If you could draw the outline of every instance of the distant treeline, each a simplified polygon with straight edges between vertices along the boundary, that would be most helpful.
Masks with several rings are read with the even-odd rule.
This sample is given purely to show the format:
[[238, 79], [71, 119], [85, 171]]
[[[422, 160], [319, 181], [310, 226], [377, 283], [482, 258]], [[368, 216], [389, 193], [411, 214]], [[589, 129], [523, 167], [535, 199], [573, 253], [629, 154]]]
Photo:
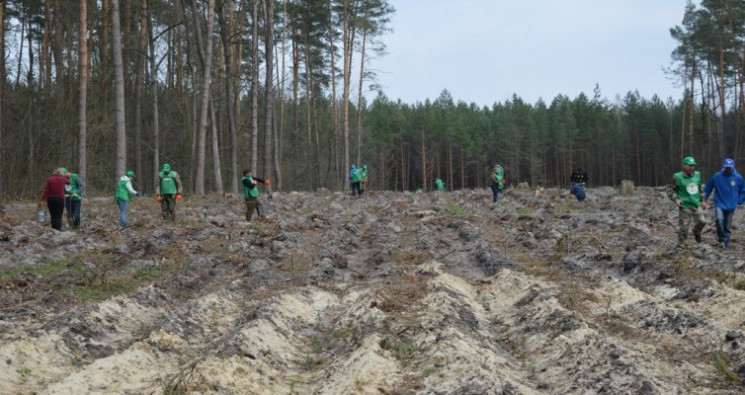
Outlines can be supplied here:
[[432, 190], [435, 178], [442, 178], [449, 189], [484, 187], [492, 164], [501, 163], [509, 185], [527, 181], [532, 186], [567, 186], [573, 167], [587, 169], [590, 186], [615, 185], [627, 178], [642, 186], [667, 183], [683, 156], [694, 155], [705, 175], [717, 169], [724, 156], [743, 160], [743, 73], [745, 17], [745, 5], [731, 4], [729, 8], [706, 2], [700, 9], [688, 4], [682, 26], [670, 29], [679, 46], [672, 55], [671, 82], [686, 87], [683, 98], [643, 98], [635, 91], [610, 101], [599, 90], [572, 98], [560, 95], [549, 102], [526, 103], [518, 96], [486, 108], [456, 100], [445, 90], [433, 101], [406, 103], [389, 100], [382, 91], [370, 104], [360, 99], [365, 91], [376, 90], [374, 59], [386, 54], [382, 36], [395, 9], [385, 0], [340, 0], [297, 2], [272, 0], [165, 0], [65, 2], [20, 0], [0, 3], [2, 54], [0, 65], [0, 198], [36, 197], [54, 168], [63, 166], [82, 175], [90, 193], [108, 194], [122, 170], [135, 170], [137, 189], [152, 194], [156, 172], [164, 162], [180, 173], [188, 193], [240, 192], [238, 184], [243, 168], [252, 168], [256, 176], [272, 179], [275, 190], [349, 189], [347, 175], [352, 164], [369, 166], [369, 189]]

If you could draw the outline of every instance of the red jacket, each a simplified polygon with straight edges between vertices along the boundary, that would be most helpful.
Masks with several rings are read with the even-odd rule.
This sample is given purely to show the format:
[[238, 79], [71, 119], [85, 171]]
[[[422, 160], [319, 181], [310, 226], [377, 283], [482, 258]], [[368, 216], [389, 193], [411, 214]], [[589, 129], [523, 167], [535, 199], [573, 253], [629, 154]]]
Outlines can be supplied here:
[[54, 174], [46, 180], [46, 181], [42, 197], [42, 200], [45, 200], [51, 197], [65, 198], [65, 185], [70, 183], [69, 179], [63, 176], [58, 174]]

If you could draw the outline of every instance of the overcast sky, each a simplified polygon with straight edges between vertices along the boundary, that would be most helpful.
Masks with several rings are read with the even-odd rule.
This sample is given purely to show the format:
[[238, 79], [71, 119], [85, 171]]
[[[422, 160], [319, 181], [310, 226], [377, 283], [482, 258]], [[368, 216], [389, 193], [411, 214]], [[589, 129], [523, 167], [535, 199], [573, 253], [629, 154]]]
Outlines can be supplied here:
[[369, 67], [376, 70], [383, 91], [389, 99], [412, 104], [437, 97], [446, 88], [455, 100], [487, 106], [512, 99], [513, 93], [532, 105], [541, 97], [547, 104], [560, 93], [573, 99], [582, 92], [592, 97], [595, 84], [599, 85], [602, 96], [612, 101], [630, 91], [638, 90], [642, 97], [649, 99], [655, 94], [665, 100], [670, 96], [677, 100], [683, 93], [663, 70], [671, 66], [671, 53], [676, 45], [669, 33], [670, 28], [682, 23], [686, 0], [390, 0], [396, 11], [389, 26], [394, 30], [381, 38], [387, 46], [388, 54], [370, 61]]

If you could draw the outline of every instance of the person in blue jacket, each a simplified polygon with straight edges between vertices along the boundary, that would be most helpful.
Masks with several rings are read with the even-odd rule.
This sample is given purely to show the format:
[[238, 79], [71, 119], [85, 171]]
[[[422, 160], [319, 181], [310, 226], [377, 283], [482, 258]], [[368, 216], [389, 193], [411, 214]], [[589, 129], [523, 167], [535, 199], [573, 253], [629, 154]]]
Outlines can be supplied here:
[[363, 192], [361, 185], [362, 175], [360, 170], [353, 164], [351, 167], [349, 175], [350, 184], [351, 186], [352, 196], [360, 196]]
[[745, 182], [742, 176], [737, 173], [735, 169], [735, 161], [730, 158], [726, 158], [723, 163], [722, 169], [714, 174], [707, 182], [704, 188], [705, 202], [714, 190], [714, 201], [716, 216], [716, 224], [719, 246], [723, 248], [728, 248], [731, 238], [731, 225], [735, 210], [737, 206], [745, 203]]

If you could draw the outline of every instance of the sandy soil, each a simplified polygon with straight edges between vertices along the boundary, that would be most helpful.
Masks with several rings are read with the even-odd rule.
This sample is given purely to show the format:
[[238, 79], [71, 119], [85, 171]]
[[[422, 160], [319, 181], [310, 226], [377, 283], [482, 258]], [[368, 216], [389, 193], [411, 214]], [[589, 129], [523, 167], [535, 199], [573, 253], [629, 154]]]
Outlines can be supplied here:
[[740, 211], [736, 213], [733, 245], [725, 250], [717, 247], [712, 210], [703, 243], [676, 250], [677, 213], [659, 188], [636, 188], [634, 195], [622, 196], [613, 188], [593, 188], [583, 203], [561, 190], [509, 190], [493, 205], [487, 190], [434, 193], [367, 192], [361, 199], [321, 190], [314, 193], [278, 193], [264, 199], [266, 218], [246, 223], [239, 198], [217, 196], [184, 198], [175, 223], [161, 221], [156, 199], [143, 197], [130, 207], [130, 227], [119, 230], [115, 206], [107, 198], [86, 199], [83, 205], [84, 227], [58, 232], [35, 222], [33, 205], [6, 204], [0, 224], [0, 343], [0, 394], [57, 394], [90, 393], [145, 394], [204, 393], [237, 394], [577, 394], [600, 393], [677, 394], [737, 394], [745, 391], [745, 359], [743, 333], [745, 326], [745, 262], [742, 257], [745, 235]]

